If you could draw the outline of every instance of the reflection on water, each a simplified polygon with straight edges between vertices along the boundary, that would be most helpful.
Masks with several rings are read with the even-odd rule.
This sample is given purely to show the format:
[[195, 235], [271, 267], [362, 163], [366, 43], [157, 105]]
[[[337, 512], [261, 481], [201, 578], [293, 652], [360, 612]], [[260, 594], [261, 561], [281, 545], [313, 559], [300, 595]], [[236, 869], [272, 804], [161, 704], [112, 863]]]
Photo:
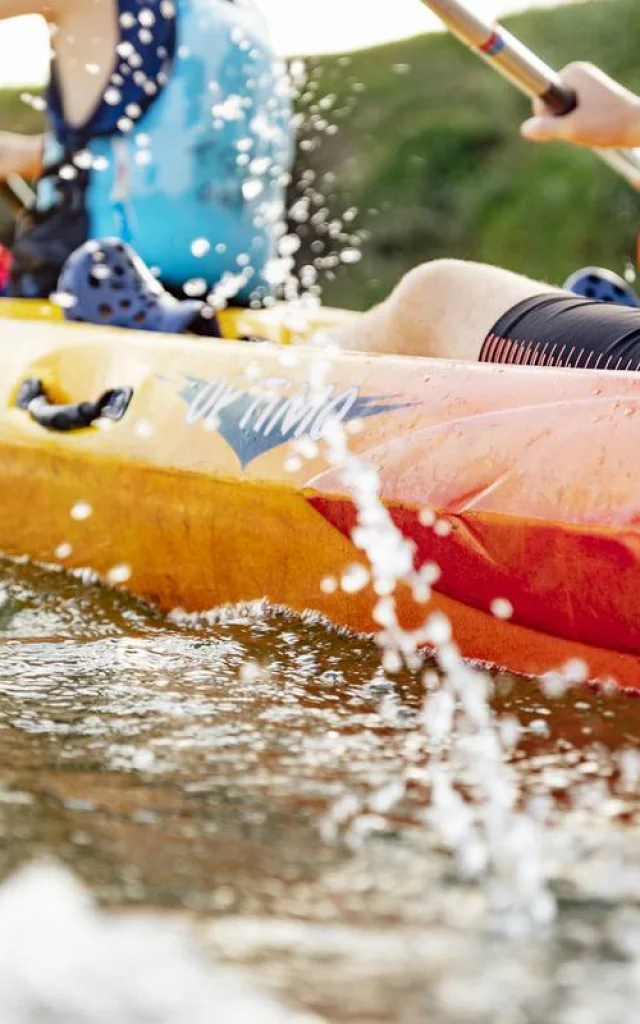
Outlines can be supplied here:
[[[636, 745], [640, 732], [640, 701], [578, 690], [551, 701], [535, 686], [498, 680], [496, 704], [500, 713], [517, 715], [527, 731], [515, 759], [526, 797], [548, 826], [547, 868], [559, 901], [559, 922], [549, 933], [514, 942], [487, 933], [481, 892], [456, 878], [451, 859], [424, 821], [427, 794], [411, 783], [399, 805], [376, 815], [374, 834], [328, 843], [322, 822], [345, 794], [355, 795], [363, 805], [406, 775], [416, 754], [423, 694], [417, 679], [384, 679], [374, 645], [258, 607], [222, 617], [217, 624], [171, 623], [129, 599], [35, 567], [1, 564], [0, 643], [0, 875], [4, 879], [38, 858], [63, 864], [105, 907], [164, 911], [160, 923], [116, 918], [120, 943], [129, 950], [128, 928], [140, 928], [149, 957], [137, 970], [163, 973], [176, 911], [198, 933], [201, 955], [251, 969], [251, 979], [283, 1004], [339, 1022], [547, 1022], [599, 1024], [633, 1021], [640, 996], [640, 846], [635, 761], [619, 753]], [[37, 929], [37, 906], [68, 884], [48, 869], [13, 880], [0, 891], [0, 1021], [9, 1021], [15, 993], [7, 988], [11, 948], [28, 958], [35, 933], [54, 943], [55, 930]], [[42, 954], [29, 987], [47, 1021], [108, 1019], [78, 999], [60, 1012]], [[95, 957], [102, 963], [101, 986], [117, 990], [122, 973], [101, 930], [105, 920], [76, 913], [80, 948], [95, 944]], [[118, 1021], [156, 1020], [133, 994]], [[194, 1008], [170, 1006], [158, 1020], [200, 1021]], [[265, 1004], [236, 1020], [271, 1021], [275, 1004]], [[16, 922], [24, 945], [7, 943], [7, 905]], [[57, 923], [80, 897], [56, 903]]]

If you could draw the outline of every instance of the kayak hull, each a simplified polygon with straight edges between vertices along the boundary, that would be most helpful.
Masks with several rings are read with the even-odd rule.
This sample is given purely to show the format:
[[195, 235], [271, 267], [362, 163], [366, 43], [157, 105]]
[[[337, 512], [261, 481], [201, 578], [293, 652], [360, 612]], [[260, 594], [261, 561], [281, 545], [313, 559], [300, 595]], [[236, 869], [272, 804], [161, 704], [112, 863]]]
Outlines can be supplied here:
[[[578, 658], [588, 666], [588, 678], [640, 690], [640, 632], [635, 624], [640, 584], [640, 481], [635, 462], [640, 426], [640, 380], [629, 374], [456, 364], [447, 361], [319, 352], [310, 348], [283, 346], [283, 314], [238, 313], [227, 332], [270, 334], [272, 345], [152, 335], [55, 322], [49, 307], [20, 309], [28, 319], [18, 320], [13, 304], [0, 321], [0, 448], [0, 551], [67, 568], [91, 568], [102, 578], [168, 610], [202, 611], [220, 605], [264, 598], [297, 611], [313, 610], [356, 632], [374, 632], [376, 596], [369, 585], [355, 593], [340, 588], [344, 572], [364, 559], [350, 538], [358, 517], [349, 487], [330, 465], [323, 437], [328, 423], [337, 418], [348, 427], [350, 451], [378, 470], [381, 498], [398, 526], [414, 545], [416, 567], [434, 561], [442, 571], [428, 606], [414, 600], [407, 586], [397, 588], [397, 605], [403, 626], [417, 629], [434, 609], [445, 612], [452, 621], [455, 639], [467, 658], [535, 676]], [[14, 404], [18, 388], [28, 378], [39, 378], [57, 402], [91, 400], [108, 387], [132, 387], [134, 396], [124, 419], [63, 435], [45, 430]], [[511, 606], [511, 619], [496, 617], [493, 610]]]

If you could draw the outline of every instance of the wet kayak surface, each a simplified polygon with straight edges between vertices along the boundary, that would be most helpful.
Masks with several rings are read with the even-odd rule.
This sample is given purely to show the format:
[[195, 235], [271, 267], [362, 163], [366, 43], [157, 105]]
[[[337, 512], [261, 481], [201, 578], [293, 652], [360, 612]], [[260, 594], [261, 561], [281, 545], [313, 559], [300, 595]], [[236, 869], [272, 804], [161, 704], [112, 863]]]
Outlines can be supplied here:
[[[29, 960], [34, 933], [40, 936], [30, 982], [43, 1021], [106, 1019], [82, 997], [79, 973], [69, 960], [66, 993], [52, 995], [46, 969], [48, 892], [55, 905], [56, 926], [85, 949], [117, 921], [125, 946], [139, 938], [139, 980], [178, 960], [156, 944], [180, 922], [191, 933], [215, 999], [228, 1008], [230, 995], [215, 973], [230, 965], [262, 993], [249, 1019], [270, 1021], [273, 1006], [335, 1022], [548, 1022], [601, 1024], [634, 1020], [640, 992], [640, 843], [635, 749], [640, 735], [640, 700], [574, 688], [560, 697], [547, 697], [538, 685], [497, 678], [493, 706], [502, 719], [519, 718], [523, 731], [511, 764], [529, 814], [545, 822], [545, 846], [537, 855], [558, 907], [555, 923], [511, 934], [487, 908], [486, 887], [462, 877], [429, 813], [429, 796], [421, 780], [424, 687], [419, 677], [384, 675], [377, 645], [258, 604], [192, 620], [168, 619], [116, 592], [29, 565], [1, 562], [0, 581], [0, 1019], [21, 1022], [19, 1000], [7, 985], [11, 944]], [[122, 994], [120, 1020], [200, 1020], [188, 1005], [149, 1012], [142, 997]], [[102, 987], [116, 991], [126, 972], [99, 942], [95, 949]], [[23, 927], [3, 937], [2, 911], [8, 904]], [[64, 914], [90, 896], [101, 909]], [[239, 1002], [228, 1020], [248, 1019]], [[526, 884], [515, 873], [503, 886]]]

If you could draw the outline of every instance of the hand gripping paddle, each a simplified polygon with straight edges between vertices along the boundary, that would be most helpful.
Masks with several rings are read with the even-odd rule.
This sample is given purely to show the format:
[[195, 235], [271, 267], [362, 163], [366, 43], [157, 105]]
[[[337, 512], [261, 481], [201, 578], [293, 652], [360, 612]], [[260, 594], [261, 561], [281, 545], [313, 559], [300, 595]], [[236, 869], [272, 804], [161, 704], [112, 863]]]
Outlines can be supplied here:
[[[506, 30], [481, 18], [457, 0], [420, 0], [423, 4], [433, 11], [443, 22], [449, 30], [469, 48], [481, 56], [528, 97], [541, 99], [553, 113], [561, 117], [575, 109], [578, 101], [575, 93], [565, 86], [557, 73]], [[600, 148], [592, 150], [636, 189], [640, 191], [640, 150], [633, 149]]]

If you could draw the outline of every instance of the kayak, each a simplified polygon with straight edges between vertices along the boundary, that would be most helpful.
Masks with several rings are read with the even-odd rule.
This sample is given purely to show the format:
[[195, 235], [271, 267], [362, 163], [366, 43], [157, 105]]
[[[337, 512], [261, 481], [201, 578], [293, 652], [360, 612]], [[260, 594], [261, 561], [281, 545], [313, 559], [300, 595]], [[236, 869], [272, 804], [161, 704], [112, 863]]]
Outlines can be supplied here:
[[[376, 631], [374, 587], [340, 585], [365, 558], [351, 539], [358, 513], [349, 487], [329, 462], [324, 438], [328, 422], [347, 424], [350, 451], [378, 470], [381, 499], [398, 528], [414, 545], [416, 567], [436, 562], [440, 572], [427, 607], [402, 583], [395, 595], [402, 626], [416, 630], [432, 610], [446, 613], [465, 658], [533, 677], [580, 658], [590, 679], [640, 690], [640, 475], [636, 463], [640, 423], [640, 379], [636, 374], [477, 364], [318, 350], [303, 344], [309, 332], [354, 314], [322, 309], [302, 326], [285, 306], [266, 311], [230, 310], [221, 314], [223, 340], [153, 334], [64, 322], [59, 309], [41, 301], [0, 301], [0, 461], [3, 483], [0, 505], [0, 551], [68, 569], [91, 568], [102, 579], [169, 610], [202, 611], [219, 605], [265, 599], [298, 612], [310, 609], [359, 634]], [[26, 382], [38, 381], [53, 405], [94, 401], [106, 389], [119, 398], [118, 414], [81, 429], [54, 429], [56, 422], [37, 422], [31, 405], [17, 402]], [[320, 360], [323, 382], [312, 386]]]

